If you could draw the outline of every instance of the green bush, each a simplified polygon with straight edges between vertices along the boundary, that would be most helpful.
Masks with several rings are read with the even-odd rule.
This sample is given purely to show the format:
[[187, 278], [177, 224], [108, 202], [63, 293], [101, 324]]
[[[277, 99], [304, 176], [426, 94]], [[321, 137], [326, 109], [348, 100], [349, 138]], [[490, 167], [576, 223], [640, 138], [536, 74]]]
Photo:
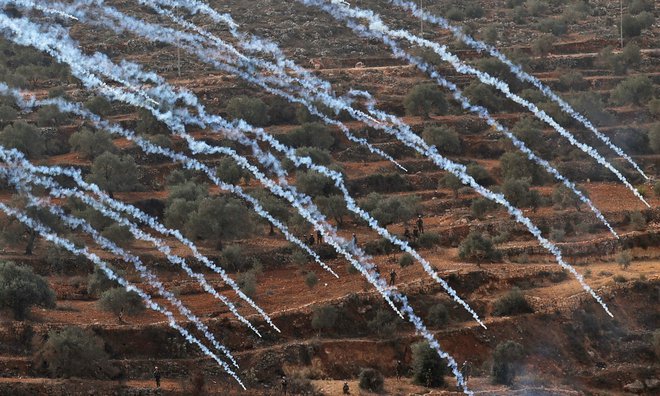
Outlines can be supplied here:
[[427, 316], [427, 320], [430, 325], [438, 327], [446, 325], [449, 321], [449, 316], [448, 311], [444, 304], [440, 303], [435, 303], [429, 310]]
[[[656, 123], [649, 129], [648, 134], [649, 142], [650, 146], [653, 151], [653, 152], [658, 153], [660, 154], [660, 123]], [[660, 190], [656, 190], [656, 194], [660, 191]]]
[[485, 198], [477, 198], [472, 201], [471, 206], [471, 211], [473, 216], [479, 219], [483, 219], [486, 213], [495, 209], [495, 204], [491, 201]]
[[531, 205], [532, 201], [529, 181], [525, 179], [507, 179], [502, 186], [502, 191], [508, 201], [516, 207], [525, 207]]
[[643, 105], [649, 101], [653, 95], [653, 86], [650, 79], [645, 76], [631, 76], [617, 85], [617, 87], [611, 92], [611, 101], [615, 104], [620, 105], [633, 104], [638, 106]]
[[498, 344], [493, 354], [493, 359], [492, 376], [495, 383], [506, 385], [512, 385], [519, 368], [521, 361], [524, 356], [524, 347], [519, 343], [512, 341], [507, 341]]
[[491, 261], [499, 260], [501, 257], [500, 253], [494, 248], [491, 240], [476, 232], [472, 232], [463, 240], [459, 246], [459, 257], [463, 260], [473, 260], [479, 263], [486, 260]]
[[136, 191], [140, 186], [138, 179], [138, 168], [133, 159], [130, 155], [120, 156], [107, 152], [97, 156], [92, 165], [91, 171], [86, 180], [97, 185], [111, 194], [115, 192]]
[[0, 308], [5, 309], [10, 309], [13, 313], [16, 320], [23, 320], [32, 306], [39, 306], [47, 308], [55, 308], [55, 294], [45, 279], [33, 273], [30, 267], [22, 266], [18, 266], [11, 262], [0, 262]]
[[315, 287], [318, 283], [318, 279], [317, 275], [313, 272], [309, 272], [305, 277], [305, 282], [306, 284], [310, 289]]
[[104, 292], [112, 288], [119, 287], [119, 285], [116, 281], [109, 279], [103, 271], [99, 268], [95, 266], [93, 273], [89, 275], [88, 280], [87, 291], [89, 295], [94, 296], [100, 296]]
[[71, 135], [69, 139], [69, 143], [72, 149], [81, 153], [85, 158], [92, 159], [106, 152], [114, 152], [116, 148], [109, 134], [101, 131], [93, 131], [87, 128], [83, 128]]
[[425, 118], [429, 118], [430, 113], [434, 113], [438, 115], [444, 114], [447, 110], [447, 102], [443, 93], [436, 84], [421, 84], [412, 88], [404, 100], [404, 106], [408, 115], [415, 116], [421, 116]]
[[112, 107], [110, 102], [104, 98], [99, 96], [96, 96], [91, 99], [85, 102], [85, 106], [92, 112], [96, 114], [101, 116], [105, 116], [112, 112]]
[[496, 301], [493, 308], [493, 316], [510, 316], [528, 313], [532, 313], [533, 310], [518, 287], [514, 288], [505, 295], [497, 300]]
[[101, 379], [109, 377], [116, 372], [112, 368], [109, 357], [105, 351], [103, 340], [91, 332], [75, 327], [68, 327], [61, 330], [51, 330], [48, 334], [48, 339], [35, 355], [35, 359], [39, 367], [45, 367], [51, 376], [59, 378], [68, 378], [72, 377]]
[[5, 125], [11, 122], [15, 121], [18, 116], [18, 113], [13, 107], [5, 105], [0, 105], [0, 126]]
[[364, 199], [360, 201], [360, 206], [367, 211], [378, 221], [381, 226], [386, 226], [394, 223], [405, 222], [413, 218], [419, 211], [419, 197], [415, 196], [389, 196], [385, 197], [377, 193], [371, 193]]
[[101, 294], [98, 304], [99, 308], [104, 311], [110, 312], [116, 315], [121, 319], [121, 315], [135, 316], [141, 313], [146, 309], [141, 298], [136, 292], [129, 291], [122, 287], [118, 287], [107, 290]]
[[408, 253], [404, 253], [399, 259], [399, 264], [401, 268], [404, 268], [409, 266], [413, 264], [414, 262], [414, 257], [410, 254]]
[[560, 89], [568, 91], [583, 91], [589, 87], [589, 82], [584, 78], [583, 74], [577, 71], [572, 70], [562, 74], [559, 79], [559, 85]]
[[37, 125], [41, 127], [51, 127], [58, 126], [66, 122], [68, 119], [67, 115], [61, 112], [58, 107], [53, 105], [51, 106], [45, 106], [41, 108], [37, 111]]
[[329, 150], [335, 143], [335, 138], [331, 131], [324, 125], [317, 123], [307, 123], [296, 129], [286, 135], [280, 137], [280, 139], [283, 143], [295, 148], [308, 147], [314, 147], [323, 150]]
[[636, 231], [642, 231], [646, 229], [647, 223], [646, 217], [640, 212], [636, 211], [638, 212], [632, 212], [630, 215], [630, 223], [632, 228]]
[[134, 238], [128, 227], [120, 225], [121, 224], [114, 223], [104, 229], [101, 234], [106, 238], [118, 245], [122, 247], [128, 247]]
[[233, 158], [229, 157], [223, 157], [216, 168], [216, 173], [219, 178], [223, 181], [230, 184], [239, 184], [242, 179], [244, 183], [248, 183], [252, 176], [251, 172], [242, 168]]
[[14, 148], [24, 153], [29, 158], [40, 158], [45, 151], [45, 140], [38, 129], [32, 125], [26, 123], [22, 121], [18, 121], [5, 127], [0, 133], [0, 144], [7, 148]]
[[169, 130], [166, 124], [156, 119], [156, 117], [148, 110], [142, 108], [138, 110], [138, 119], [136, 127], [136, 132], [141, 135], [150, 135], [165, 134], [169, 134]]
[[256, 275], [255, 271], [247, 271], [249, 272], [240, 273], [237, 277], [236, 282], [239, 287], [243, 292], [246, 295], [252, 298], [255, 296], [257, 284]]
[[235, 120], [241, 119], [254, 126], [265, 126], [269, 121], [269, 111], [268, 107], [261, 99], [255, 98], [251, 98], [242, 94], [241, 96], [234, 97], [228, 101], [226, 109], [227, 112], [230, 117]]
[[555, 38], [551, 35], [545, 35], [538, 38], [532, 42], [532, 53], [537, 56], [541, 56], [544, 57], [548, 55], [552, 50], [554, 46]]
[[446, 363], [440, 357], [437, 351], [430, 347], [427, 341], [416, 343], [412, 345], [412, 367], [413, 381], [417, 384], [430, 387], [439, 387], [445, 385], [444, 376], [446, 373]]
[[458, 133], [452, 128], [444, 126], [440, 126], [438, 127], [429, 127], [425, 128], [422, 135], [425, 141], [429, 144], [437, 147], [438, 150], [443, 153], [458, 154], [461, 152], [461, 142]]
[[420, 247], [425, 248], [431, 248], [438, 244], [439, 244], [441, 239], [439, 234], [432, 232], [426, 232], [422, 234], [421, 234], [417, 240], [417, 243]]
[[337, 194], [335, 195], [325, 196], [321, 196], [316, 199], [316, 203], [320, 210], [327, 216], [335, 220], [339, 228], [344, 226], [344, 218], [350, 214], [343, 196]]
[[328, 330], [333, 329], [337, 320], [338, 316], [338, 312], [337, 308], [332, 305], [322, 305], [314, 308], [312, 316], [311, 324], [312, 328], [320, 332], [323, 330]]
[[628, 38], [640, 36], [644, 30], [652, 26], [655, 20], [655, 16], [651, 12], [644, 11], [635, 16], [628, 14], [624, 15], [622, 23], [623, 27], [623, 35]]
[[495, 88], [478, 81], [473, 81], [464, 91], [465, 96], [470, 99], [472, 104], [484, 107], [494, 112], [499, 111], [503, 109], [503, 102], [497, 94]]
[[367, 327], [371, 333], [383, 338], [387, 338], [392, 337], [395, 333], [399, 324], [398, 317], [394, 315], [389, 308], [378, 308], [373, 318], [367, 322]]
[[384, 387], [384, 379], [382, 374], [378, 371], [374, 369], [370, 368], [365, 368], [367, 369], [362, 369], [359, 375], [359, 387], [370, 392], [379, 393], [383, 391]]

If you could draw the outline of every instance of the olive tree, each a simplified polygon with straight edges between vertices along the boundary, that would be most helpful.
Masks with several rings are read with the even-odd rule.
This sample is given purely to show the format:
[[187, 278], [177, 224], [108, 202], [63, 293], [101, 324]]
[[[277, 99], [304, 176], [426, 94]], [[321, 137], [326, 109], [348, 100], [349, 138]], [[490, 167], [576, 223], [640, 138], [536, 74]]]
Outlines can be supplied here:
[[85, 158], [92, 159], [106, 152], [114, 152], [116, 147], [115, 147], [109, 134], [99, 131], [93, 131], [87, 128], [83, 128], [72, 134], [69, 140], [69, 144], [74, 150], [80, 152]]
[[445, 384], [444, 377], [447, 365], [439, 356], [437, 352], [431, 347], [427, 341], [422, 341], [412, 345], [412, 367], [413, 381], [418, 384], [424, 386], [439, 387]]
[[424, 118], [428, 118], [432, 112], [439, 115], [446, 113], [448, 105], [445, 96], [436, 84], [420, 84], [412, 88], [404, 99], [404, 106], [407, 114], [414, 116], [421, 116]]
[[135, 292], [129, 291], [122, 287], [117, 287], [107, 290], [102, 293], [98, 302], [99, 308], [104, 311], [110, 312], [116, 315], [121, 322], [123, 320], [122, 316], [125, 315], [133, 316], [142, 313], [145, 309], [145, 307], [140, 296]]
[[269, 115], [268, 107], [261, 99], [255, 98], [251, 98], [244, 95], [231, 98], [227, 104], [226, 110], [232, 119], [241, 119], [255, 126], [265, 126], [269, 121]]
[[91, 172], [87, 178], [88, 182], [94, 183], [106, 191], [111, 195], [115, 192], [119, 192], [134, 191], [140, 187], [138, 179], [138, 168], [131, 156], [127, 155], [121, 156], [113, 154], [109, 152], [105, 152], [95, 159], [91, 168]]
[[45, 140], [38, 128], [35, 127], [22, 121], [18, 121], [5, 127], [0, 133], [0, 144], [5, 147], [10, 148], [14, 148], [24, 153], [29, 158], [38, 158], [42, 156], [45, 151]]
[[40, 367], [45, 367], [51, 376], [59, 378], [68, 378], [73, 377], [98, 379], [116, 374], [110, 363], [108, 355], [105, 351], [103, 340], [90, 331], [75, 327], [68, 327], [61, 330], [51, 330], [48, 334], [48, 339], [38, 350], [35, 355], [35, 360]]
[[436, 146], [439, 151], [442, 152], [452, 154], [459, 154], [461, 151], [461, 142], [458, 134], [452, 127], [440, 126], [438, 127], [434, 126], [425, 128], [422, 134], [425, 141], [431, 145]]
[[41, 306], [47, 308], [55, 308], [55, 294], [45, 279], [38, 275], [34, 274], [31, 268], [24, 266], [18, 266], [11, 262], [0, 262], [0, 307], [4, 309], [9, 309], [14, 313], [14, 317], [18, 320], [23, 320], [32, 306]]

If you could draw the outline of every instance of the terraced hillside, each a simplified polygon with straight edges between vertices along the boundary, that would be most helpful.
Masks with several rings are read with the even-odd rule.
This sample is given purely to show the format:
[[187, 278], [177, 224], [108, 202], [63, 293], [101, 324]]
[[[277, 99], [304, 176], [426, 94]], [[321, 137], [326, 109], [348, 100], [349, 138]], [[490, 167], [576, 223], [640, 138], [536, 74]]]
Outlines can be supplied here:
[[[406, 171], [346, 138], [337, 126], [328, 126], [298, 104], [293, 104], [171, 45], [73, 19], [7, 5], [1, 12], [15, 19], [24, 15], [39, 23], [65, 25], [87, 54], [104, 53], [117, 63], [128, 59], [197, 95], [210, 113], [231, 119], [244, 118], [315, 161], [343, 174], [349, 194], [391, 233], [410, 243], [483, 319], [485, 330], [409, 255], [397, 249], [346, 208], [337, 185], [320, 174], [300, 168], [273, 150], [287, 174], [279, 179], [255, 154], [259, 151], [201, 126], [186, 126], [191, 136], [212, 146], [229, 146], [278, 184], [284, 179], [309, 196], [344, 239], [352, 240], [370, 256], [384, 279], [403, 293], [448, 354], [472, 367], [468, 387], [477, 394], [563, 395], [584, 394], [657, 394], [660, 390], [660, 260], [660, 67], [660, 36], [653, 1], [624, 1], [624, 37], [621, 49], [619, 2], [555, 0], [429, 1], [426, 10], [447, 17], [478, 38], [494, 44], [580, 111], [642, 168], [648, 180], [529, 84], [519, 82], [505, 66], [460, 43], [447, 31], [423, 22], [387, 1], [360, 0], [349, 3], [378, 12], [387, 23], [442, 44], [465, 61], [510, 83], [512, 91], [531, 101], [614, 164], [649, 203], [648, 208], [617, 177], [523, 108], [474, 78], [459, 73], [429, 51], [416, 46], [405, 47], [462, 89], [472, 102], [488, 108], [494, 118], [579, 187], [605, 217], [619, 238], [555, 179], [516, 150], [510, 140], [474, 113], [467, 112], [417, 68], [393, 57], [382, 41], [361, 38], [323, 11], [292, 1], [208, 1], [214, 9], [231, 14], [241, 30], [275, 41], [290, 58], [331, 84], [338, 97], [357, 89], [371, 92], [379, 109], [395, 114], [444, 156], [466, 166], [469, 174], [519, 207], [560, 250], [614, 314], [611, 319], [567, 270], [513, 217], [389, 134], [320, 105], [322, 110], [398, 162]], [[1, 38], [0, 80], [40, 99], [64, 97], [156, 144], [193, 156], [218, 173], [220, 178], [254, 196], [301, 240], [314, 239], [310, 248], [340, 277], [333, 277], [241, 200], [214, 185], [200, 172], [189, 171], [161, 155], [147, 155], [129, 138], [110, 137], [88, 120], [45, 106], [22, 112], [11, 97], [0, 97], [0, 145], [21, 150], [33, 164], [79, 168], [86, 180], [101, 185], [113, 198], [131, 204], [192, 239], [203, 255], [218, 263], [271, 318], [279, 333], [174, 236], [153, 232], [206, 278], [217, 294], [230, 299], [263, 336], [259, 337], [162, 252], [78, 199], [57, 196], [51, 202], [84, 219], [108, 239], [139, 257], [173, 295], [184, 303], [235, 356], [245, 391], [214, 361], [186, 342], [164, 317], [118, 289], [88, 261], [53, 245], [10, 217], [1, 217], [2, 245], [0, 260], [27, 267], [45, 279], [56, 297], [18, 313], [7, 285], [17, 275], [0, 265], [2, 308], [0, 319], [0, 394], [5, 395], [239, 395], [283, 394], [282, 379], [285, 375], [289, 394], [341, 395], [345, 381], [353, 394], [371, 394], [359, 385], [368, 367], [383, 375], [382, 394], [460, 394], [451, 371], [432, 366], [442, 381], [430, 380], [416, 362], [420, 338], [408, 321], [399, 319], [378, 292], [296, 212], [223, 154], [198, 155], [143, 108], [101, 98], [99, 91], [87, 90], [69, 67], [36, 50]], [[68, 227], [42, 209], [27, 208], [27, 199], [4, 178], [0, 198], [3, 204], [23, 210], [107, 262], [124, 278], [154, 295], [154, 302], [175, 309], [124, 260], [99, 246], [90, 235]], [[137, 2], [113, 0], [105, 3], [135, 18], [170, 27], [177, 25]], [[205, 16], [180, 12], [180, 16], [235, 44], [229, 29]], [[85, 331], [56, 348], [55, 339], [73, 328]], [[204, 334], [178, 312], [174, 317], [197, 338]], [[431, 107], [427, 114], [413, 96], [420, 89]], [[506, 341], [516, 342], [517, 356], [501, 355]], [[156, 106], [165, 111], [187, 104], [180, 99]], [[68, 177], [56, 178], [66, 189], [75, 186]], [[155, 366], [163, 378], [158, 390], [153, 379]], [[32, 194], [48, 197], [47, 189], [35, 187]], [[356, 98], [356, 108], [367, 109], [368, 101]], [[503, 369], [511, 376], [503, 381], [496, 374]], [[82, 356], [75, 345], [89, 347]], [[417, 235], [418, 218], [424, 230]]]

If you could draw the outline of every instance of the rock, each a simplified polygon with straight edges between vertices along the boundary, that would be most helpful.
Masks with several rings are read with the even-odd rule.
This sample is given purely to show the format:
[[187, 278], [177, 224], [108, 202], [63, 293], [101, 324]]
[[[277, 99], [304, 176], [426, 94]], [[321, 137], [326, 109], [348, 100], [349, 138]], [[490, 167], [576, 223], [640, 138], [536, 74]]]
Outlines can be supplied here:
[[639, 380], [637, 380], [632, 383], [628, 384], [624, 386], [624, 390], [628, 392], [635, 393], [642, 393], [644, 390], [644, 384]]
[[644, 381], [646, 385], [646, 387], [650, 390], [654, 390], [660, 388], [660, 380], [656, 378], [652, 379], [648, 379]]

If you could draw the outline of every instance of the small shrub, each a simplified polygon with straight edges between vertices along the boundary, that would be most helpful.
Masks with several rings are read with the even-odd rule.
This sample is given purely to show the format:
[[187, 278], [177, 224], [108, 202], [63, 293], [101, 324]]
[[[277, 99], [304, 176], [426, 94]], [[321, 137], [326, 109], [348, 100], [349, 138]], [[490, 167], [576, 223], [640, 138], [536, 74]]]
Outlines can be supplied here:
[[330, 149], [335, 143], [335, 138], [330, 130], [322, 124], [316, 123], [306, 123], [284, 136], [280, 138], [282, 142], [295, 148], [308, 147], [312, 147], [324, 150]]
[[427, 320], [430, 325], [438, 327], [443, 326], [447, 324], [449, 320], [449, 315], [447, 309], [444, 304], [440, 303], [432, 305], [429, 310], [427, 316]]
[[611, 101], [615, 104], [620, 105], [633, 104], [639, 106], [648, 102], [653, 96], [653, 86], [650, 79], [645, 76], [631, 76], [617, 85], [611, 94]]
[[337, 308], [332, 305], [324, 305], [319, 307], [314, 308], [312, 316], [311, 325], [313, 329], [318, 330], [320, 335], [322, 330], [328, 330], [334, 328], [336, 321], [338, 317], [338, 312]]
[[101, 131], [93, 131], [83, 127], [82, 129], [72, 134], [69, 139], [69, 143], [72, 149], [81, 153], [86, 158], [93, 159], [107, 151], [111, 152], [115, 152], [115, 147], [109, 134]]
[[532, 51], [536, 56], [540, 56], [544, 57], [548, 55], [552, 51], [554, 44], [555, 38], [550, 35], [544, 35], [533, 41], [532, 46]]
[[254, 297], [256, 293], [257, 282], [256, 279], [256, 274], [253, 270], [239, 274], [237, 277], [237, 283], [240, 288], [246, 295], [250, 297]]
[[121, 319], [121, 315], [125, 314], [130, 316], [134, 316], [141, 313], [146, 309], [141, 298], [136, 292], [128, 291], [122, 287], [117, 287], [103, 292], [98, 302], [99, 308], [105, 311], [110, 312], [116, 315]]
[[403, 268], [407, 267], [413, 264], [414, 260], [413, 256], [409, 253], [404, 253], [399, 259], [399, 265]]
[[318, 281], [318, 279], [317, 275], [313, 272], [309, 272], [305, 277], [305, 282], [306, 284], [310, 289], [317, 285]]
[[375, 334], [380, 337], [386, 337], [384, 338], [392, 337], [395, 333], [397, 329], [398, 325], [398, 318], [392, 313], [390, 309], [386, 308], [377, 309], [373, 318], [367, 322], [367, 326], [371, 333]]
[[68, 327], [62, 330], [51, 330], [48, 334], [48, 339], [35, 355], [35, 359], [39, 367], [45, 367], [52, 377], [67, 378], [73, 377], [101, 379], [110, 375], [113, 371], [107, 354], [104, 349], [104, 341], [91, 332], [75, 327]]
[[512, 385], [520, 365], [520, 363], [524, 355], [524, 347], [520, 344], [513, 341], [507, 341], [498, 344], [493, 355], [493, 361], [492, 376], [495, 383], [507, 385]]
[[94, 272], [89, 275], [87, 289], [89, 295], [94, 296], [100, 296], [103, 292], [107, 290], [115, 287], [119, 287], [119, 284], [115, 281], [109, 279], [103, 271], [97, 267], [95, 267]]
[[617, 275], [613, 277], [614, 282], [619, 283], [623, 283], [627, 282], [627, 280], [624, 276], [620, 275]]
[[444, 385], [444, 376], [446, 373], [446, 363], [439, 357], [437, 352], [426, 342], [419, 342], [412, 345], [412, 365], [413, 381], [417, 384], [430, 387], [439, 387]]
[[616, 256], [616, 261], [623, 270], [628, 269], [632, 261], [632, 255], [629, 250], [625, 250], [621, 252]]
[[382, 374], [378, 371], [374, 369], [370, 368], [365, 368], [367, 369], [362, 369], [359, 375], [359, 387], [370, 392], [379, 393], [383, 391], [384, 387], [384, 379]]
[[16, 320], [23, 320], [32, 306], [39, 306], [47, 308], [55, 308], [55, 294], [46, 280], [40, 276], [35, 274], [30, 267], [24, 266], [18, 266], [11, 262], [0, 262], [0, 308], [5, 309], [10, 309], [13, 313]]
[[632, 212], [630, 215], [630, 223], [632, 228], [636, 231], [642, 231], [646, 229], [647, 221], [645, 216], [640, 212]]
[[491, 261], [499, 260], [501, 256], [495, 249], [491, 240], [478, 233], [473, 232], [469, 234], [467, 238], [459, 244], [459, 257], [463, 260], [473, 260], [479, 263], [486, 260]]
[[521, 292], [518, 288], [514, 288], [507, 294], [496, 301], [493, 308], [493, 316], [510, 316], [528, 313], [532, 313], [533, 310]]
[[230, 117], [235, 120], [241, 119], [255, 126], [264, 126], [269, 122], [268, 107], [261, 99], [256, 98], [252, 98], [242, 95], [230, 99], [227, 105], [226, 110]]
[[447, 102], [443, 93], [436, 84], [421, 84], [412, 88], [404, 100], [404, 106], [408, 115], [417, 116], [421, 116], [425, 118], [429, 118], [430, 113], [434, 112], [435, 114], [442, 115], [447, 111]]
[[45, 140], [38, 129], [32, 125], [26, 123], [22, 121], [18, 121], [5, 127], [0, 133], [0, 144], [8, 148], [14, 148], [24, 153], [29, 158], [38, 158], [42, 156], [46, 149], [45, 144]]
[[429, 127], [425, 128], [422, 134], [425, 141], [429, 144], [437, 147], [440, 152], [452, 154], [459, 154], [461, 151], [461, 142], [458, 133], [453, 128], [442, 126], [438, 127]]
[[425, 232], [419, 236], [418, 241], [417, 239], [417, 244], [423, 248], [431, 248], [440, 243], [440, 235], [436, 233], [432, 232]]

